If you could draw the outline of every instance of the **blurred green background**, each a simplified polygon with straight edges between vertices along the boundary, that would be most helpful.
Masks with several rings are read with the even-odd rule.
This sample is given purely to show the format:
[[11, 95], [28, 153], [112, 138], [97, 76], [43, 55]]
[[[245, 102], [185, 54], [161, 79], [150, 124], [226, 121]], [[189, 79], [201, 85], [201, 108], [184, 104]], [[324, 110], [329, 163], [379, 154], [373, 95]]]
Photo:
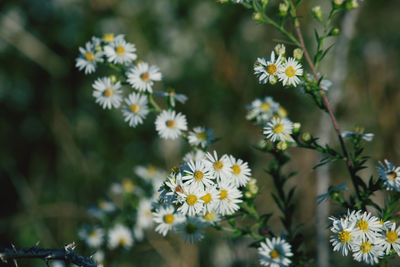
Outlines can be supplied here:
[[[0, 245], [30, 246], [40, 240], [43, 247], [62, 247], [66, 242], [77, 241], [77, 229], [83, 223], [91, 222], [85, 209], [103, 198], [111, 183], [133, 175], [132, 169], [135, 165], [151, 163], [165, 169], [172, 168], [188, 148], [180, 142], [161, 142], [154, 129], [154, 116], [149, 116], [144, 125], [133, 129], [123, 122], [121, 113], [102, 110], [93, 100], [91, 85], [96, 75], [86, 76], [74, 67], [79, 47], [84, 45], [92, 36], [110, 32], [125, 34], [127, 41], [135, 43], [139, 58], [159, 66], [164, 76], [164, 85], [172, 87], [190, 98], [185, 105], [178, 104], [177, 109], [187, 115], [190, 126], [202, 125], [213, 128], [221, 140], [212, 147], [222, 153], [229, 153], [248, 161], [262, 190], [256, 201], [260, 211], [277, 211], [270, 197], [271, 183], [264, 171], [269, 159], [252, 148], [262, 137], [261, 130], [245, 120], [246, 105], [256, 98], [270, 95], [288, 109], [290, 119], [303, 123], [303, 129], [316, 135], [322, 114], [309, 99], [298, 90], [259, 85], [253, 73], [253, 64], [257, 57], [269, 56], [271, 50], [282, 37], [272, 28], [252, 21], [250, 12], [239, 6], [218, 4], [213, 0], [5, 0], [0, 2], [0, 175]], [[377, 161], [387, 158], [396, 164], [400, 164], [400, 128], [399, 124], [400, 98], [400, 30], [400, 2], [395, 0], [379, 1], [363, 1], [355, 22], [355, 30], [348, 45], [349, 52], [342, 63], [348, 70], [340, 76], [344, 81], [342, 88], [332, 88], [341, 92], [336, 111], [342, 129], [351, 131], [354, 126], [363, 126], [376, 137], [367, 147], [367, 152], [372, 156], [369, 169], [364, 175], [376, 174], [375, 167]], [[177, 237], [162, 239], [160, 235], [149, 231], [145, 242], [136, 244], [131, 251], [116, 255], [105, 266], [257, 266], [256, 250], [247, 247], [250, 240], [231, 240], [212, 230], [198, 246], [185, 244]], [[288, 169], [301, 169], [300, 173], [291, 183], [298, 183], [296, 221], [304, 224], [302, 229], [307, 241], [307, 253], [316, 255], [315, 221], [316, 209], [315, 171], [311, 169], [319, 159], [314, 152], [292, 149], [293, 160]], [[326, 11], [331, 1], [305, 1], [300, 10], [307, 45], [313, 50], [313, 28], [316, 24], [311, 17], [310, 7], [318, 3]], [[348, 179], [343, 163], [334, 163], [331, 173], [336, 185]], [[322, 68], [328, 74], [335, 71], [335, 55], [341, 52], [333, 49]], [[344, 258], [332, 253], [332, 266], [353, 264], [351, 258]], [[271, 230], [281, 232], [277, 212], [272, 221]], [[45, 266], [42, 261], [22, 261], [21, 266]], [[78, 250], [85, 254], [93, 253], [78, 244]], [[280, 1], [271, 1], [271, 9], [275, 10]], [[329, 141], [334, 147], [338, 144], [334, 137]], [[333, 213], [344, 212], [333, 206]]]

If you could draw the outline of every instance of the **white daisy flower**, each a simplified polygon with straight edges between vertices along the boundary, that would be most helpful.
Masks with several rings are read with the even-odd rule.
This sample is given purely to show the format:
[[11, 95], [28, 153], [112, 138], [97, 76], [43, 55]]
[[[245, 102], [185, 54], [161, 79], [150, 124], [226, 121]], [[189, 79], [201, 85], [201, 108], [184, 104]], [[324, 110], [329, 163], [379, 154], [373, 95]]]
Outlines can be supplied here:
[[137, 240], [142, 240], [144, 236], [144, 230], [147, 229], [151, 228], [153, 224], [153, 217], [151, 209], [152, 209], [152, 205], [153, 201], [148, 199], [142, 199], [139, 203], [137, 213], [136, 223], [134, 227], [134, 235]]
[[358, 237], [363, 241], [367, 240], [375, 240], [378, 235], [378, 231], [379, 233], [382, 229], [382, 226], [379, 219], [371, 214], [372, 213], [366, 212], [362, 213], [361, 209], [360, 211], [359, 211], [355, 214], [356, 218], [356, 228], [354, 232], [354, 235]]
[[187, 123], [185, 115], [178, 113], [176, 115], [175, 111], [171, 110], [163, 110], [157, 117], [155, 122], [156, 128], [161, 138], [168, 139], [176, 139], [181, 133], [181, 131], [186, 131], [187, 129]]
[[117, 40], [124, 40], [124, 35], [122, 34], [120, 34], [116, 36], [112, 33], [104, 33], [102, 37], [102, 41], [106, 42], [104, 43], [109, 43], [113, 42]]
[[300, 83], [300, 80], [298, 76], [302, 76], [303, 72], [302, 65], [297, 61], [293, 58], [288, 58], [288, 60], [280, 66], [279, 72], [278, 75], [279, 80], [282, 81], [283, 85], [289, 85], [298, 86], [296, 85]]
[[216, 139], [214, 134], [212, 130], [210, 129], [206, 129], [203, 127], [194, 127], [193, 130], [188, 133], [188, 140], [190, 145], [195, 146], [200, 146], [201, 148], [205, 148], [212, 144], [215, 140]]
[[356, 237], [354, 234], [356, 223], [355, 219], [348, 216], [347, 217], [338, 219], [333, 217], [328, 218], [332, 221], [333, 226], [330, 230], [335, 234], [331, 236], [330, 241], [333, 247], [333, 251], [340, 251], [343, 256], [347, 256], [349, 251], [352, 251], [352, 246], [356, 242]]
[[216, 188], [215, 186], [208, 186], [204, 191], [203, 196], [201, 196], [201, 200], [203, 200], [204, 206], [204, 213], [210, 213], [214, 210], [217, 203], [217, 201], [219, 197], [219, 192]]
[[86, 42], [85, 48], [79, 47], [80, 55], [76, 60], [76, 66], [80, 71], [84, 69], [85, 74], [90, 74], [94, 72], [95, 72], [96, 68], [98, 62], [103, 62], [103, 57], [102, 59], [103, 54], [101, 51], [97, 51], [95, 50], [96, 46], [90, 42]]
[[393, 249], [400, 257], [400, 226], [396, 228], [396, 223], [392, 223], [390, 227], [386, 228], [379, 236], [376, 242], [377, 245], [381, 245], [387, 256], [390, 254], [390, 250]]
[[386, 165], [386, 166], [381, 162], [379, 162], [380, 166], [381, 167], [377, 167], [378, 172], [380, 177], [384, 182], [384, 186], [385, 186], [387, 190], [395, 190], [399, 192], [400, 192], [400, 167], [395, 167], [392, 163], [385, 159], [384, 161]]
[[293, 141], [292, 137], [291, 136], [293, 127], [293, 123], [289, 120], [284, 118], [272, 118], [272, 120], [268, 123], [266, 127], [263, 128], [263, 134], [267, 136], [265, 137], [273, 142], [278, 141], [289, 141], [289, 142]]
[[137, 94], [135, 93], [131, 93], [125, 100], [126, 105], [124, 105], [122, 110], [124, 118], [125, 121], [129, 123], [129, 126], [134, 127], [135, 127], [139, 124], [143, 124], [143, 119], [146, 117], [149, 112], [147, 105], [148, 103], [147, 97], [144, 95]]
[[273, 237], [272, 239], [266, 238], [266, 242], [261, 242], [258, 251], [259, 260], [261, 265], [265, 266], [276, 267], [281, 267], [288, 266], [292, 263], [289, 257], [293, 256], [291, 249], [291, 245], [283, 239], [279, 237]]
[[184, 181], [185, 185], [193, 185], [202, 189], [206, 186], [212, 185], [213, 183], [212, 179], [213, 179], [212, 173], [208, 166], [209, 165], [206, 165], [204, 161], [189, 161], [184, 164], [183, 169], [184, 175], [182, 178], [185, 182]]
[[381, 246], [377, 244], [370, 240], [363, 240], [359, 239], [353, 247], [353, 257], [356, 261], [361, 262], [365, 262], [365, 263], [373, 265], [379, 263], [379, 258], [383, 256], [383, 250]]
[[250, 180], [251, 172], [250, 168], [248, 167], [248, 163], [240, 159], [236, 159], [232, 156], [229, 157], [231, 168], [231, 176], [229, 180], [228, 181], [234, 185], [234, 186], [239, 187], [245, 186], [248, 182]]
[[130, 85], [134, 88], [142, 92], [147, 92], [151, 93], [152, 91], [152, 87], [154, 83], [154, 81], [161, 81], [162, 77], [162, 75], [159, 70], [160, 69], [156, 66], [151, 66], [147, 63], [142, 62], [132, 68], [129, 69], [126, 74], [128, 79], [127, 80]]
[[125, 226], [121, 224], [117, 224], [111, 228], [108, 233], [108, 246], [110, 249], [114, 249], [120, 246], [126, 249], [130, 248], [133, 244], [133, 240], [131, 231]]
[[240, 209], [240, 208], [238, 204], [242, 202], [241, 197], [242, 197], [242, 193], [232, 184], [231, 184], [226, 181], [222, 181], [218, 184], [219, 190], [218, 189], [219, 197], [217, 200], [217, 203], [216, 208], [217, 212], [222, 215], [229, 215]]
[[182, 205], [178, 208], [178, 212], [180, 212], [185, 215], [192, 216], [194, 216], [202, 213], [204, 208], [204, 201], [200, 198], [205, 195], [204, 194], [204, 190], [196, 186], [189, 186], [185, 185], [181, 188], [183, 192], [178, 192], [177, 190], [178, 198], [177, 202], [181, 204]]
[[196, 150], [189, 152], [183, 157], [183, 161], [187, 162], [190, 161], [199, 161], [205, 159], [205, 152], [201, 150]]
[[275, 60], [275, 53], [273, 50], [271, 54], [269, 61], [265, 58], [258, 58], [254, 68], [254, 73], [259, 79], [259, 83], [264, 84], [268, 83], [270, 77], [275, 77], [279, 74], [279, 69], [282, 63], [281, 60], [281, 55], [279, 55]]
[[81, 229], [78, 234], [81, 239], [85, 241], [89, 248], [96, 248], [100, 247], [103, 243], [105, 234], [103, 229], [98, 227], [96, 227], [90, 230], [86, 229]]
[[255, 119], [257, 124], [261, 124], [260, 125], [264, 124], [271, 119], [273, 115], [279, 111], [279, 104], [276, 102], [270, 97], [266, 97], [263, 99], [257, 99], [255, 100], [247, 107], [249, 111], [246, 117], [249, 121]]
[[96, 103], [100, 104], [104, 109], [118, 108], [119, 107], [121, 102], [122, 102], [122, 96], [121, 83], [118, 81], [116, 84], [112, 83], [111, 79], [107, 77], [102, 77], [104, 78], [99, 78], [93, 83], [92, 87], [94, 88], [93, 95], [96, 99]]
[[177, 232], [182, 235], [186, 243], [188, 240], [188, 242], [193, 243], [202, 240], [204, 236], [204, 230], [203, 230], [206, 226], [201, 220], [196, 217], [189, 217], [185, 222], [178, 225], [177, 228]]
[[121, 38], [120, 38], [108, 43], [110, 44], [104, 47], [104, 52], [107, 57], [109, 62], [116, 64], [126, 64], [130, 63], [135, 60], [136, 60], [137, 56], [134, 52], [136, 51], [135, 45], [127, 42]]
[[170, 205], [166, 206], [160, 206], [153, 214], [154, 219], [153, 219], [156, 224], [158, 224], [154, 230], [164, 236], [166, 236], [168, 232], [172, 230], [175, 231], [177, 225], [182, 223], [184, 222], [186, 218], [183, 214], [177, 213], [175, 213], [175, 209], [173, 205]]
[[219, 181], [223, 179], [229, 179], [232, 175], [232, 168], [231, 170], [232, 165], [227, 155], [224, 155], [220, 158], [219, 159], [217, 153], [214, 149], [213, 154], [209, 152], [206, 153], [206, 160], [205, 162], [209, 165], [209, 169], [211, 169], [213, 173], [213, 177], [214, 177]]

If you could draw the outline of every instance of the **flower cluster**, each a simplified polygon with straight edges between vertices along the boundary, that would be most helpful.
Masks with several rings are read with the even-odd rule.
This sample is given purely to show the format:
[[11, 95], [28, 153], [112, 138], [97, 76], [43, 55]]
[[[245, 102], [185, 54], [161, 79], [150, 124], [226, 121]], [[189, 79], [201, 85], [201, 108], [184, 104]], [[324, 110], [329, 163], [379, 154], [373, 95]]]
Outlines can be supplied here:
[[334, 233], [331, 237], [331, 241], [334, 251], [340, 251], [342, 255], [346, 256], [349, 252], [353, 254], [353, 259], [359, 262], [364, 262], [368, 264], [376, 264], [386, 255], [390, 255], [395, 252], [400, 256], [400, 241], [399, 237], [400, 233], [400, 227], [396, 227], [396, 224], [389, 221], [385, 222], [377, 217], [373, 216], [372, 213], [360, 211], [350, 211], [344, 216], [340, 218], [330, 217], [332, 224], [331, 231]]
[[301, 82], [300, 78], [303, 74], [303, 69], [301, 64], [299, 61], [303, 55], [297, 57], [297, 53], [294, 53], [294, 57], [285, 58], [285, 49], [284, 45], [280, 45], [275, 48], [275, 51], [271, 51], [271, 56], [268, 58], [258, 58], [256, 64], [255, 62], [254, 71], [255, 75], [257, 76], [261, 84], [265, 84], [269, 82], [271, 84], [275, 84], [279, 81], [282, 82], [283, 86], [297, 86]]
[[[221, 216], [230, 215], [240, 209], [239, 205], [242, 201], [242, 191], [246, 186], [250, 180], [251, 171], [247, 163], [230, 155], [226, 155], [218, 156], [217, 152], [213, 150], [213, 153], [192, 153], [194, 157], [185, 162], [181, 167], [173, 170], [161, 188], [161, 193], [158, 205], [154, 212], [154, 220], [157, 224], [156, 231], [165, 236], [171, 230], [181, 234], [186, 241], [194, 242], [202, 239], [204, 228], [219, 221]], [[257, 190], [252, 185], [253, 191]]]
[[267, 139], [273, 142], [293, 142], [293, 138], [291, 136], [294, 128], [298, 127], [298, 124], [292, 123], [290, 119], [287, 118], [287, 112], [279, 103], [274, 101], [271, 97], [265, 97], [262, 99], [256, 99], [247, 107], [249, 111], [246, 118], [253, 121], [258, 125], [263, 126], [263, 132]]

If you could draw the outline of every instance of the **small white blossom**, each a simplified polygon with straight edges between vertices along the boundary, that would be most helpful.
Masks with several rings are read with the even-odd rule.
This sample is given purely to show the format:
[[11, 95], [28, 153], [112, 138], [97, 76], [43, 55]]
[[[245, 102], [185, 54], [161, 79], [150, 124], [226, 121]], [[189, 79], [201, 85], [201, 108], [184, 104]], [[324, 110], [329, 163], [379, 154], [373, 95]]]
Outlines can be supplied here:
[[121, 102], [122, 102], [122, 96], [121, 83], [118, 81], [117, 83], [113, 83], [109, 77], [102, 77], [104, 78], [99, 78], [94, 82], [93, 87], [94, 88], [93, 95], [96, 99], [96, 103], [100, 104], [104, 109], [118, 108], [119, 107]]
[[130, 85], [134, 88], [142, 92], [147, 92], [151, 93], [152, 91], [152, 87], [155, 81], [161, 81], [162, 77], [162, 75], [157, 66], [151, 66], [147, 63], [142, 62], [132, 68], [128, 70], [126, 74], [128, 78], [127, 80]]
[[168, 139], [176, 139], [181, 133], [181, 131], [186, 131], [187, 129], [187, 123], [185, 115], [178, 113], [176, 115], [175, 111], [169, 110], [163, 110], [162, 113], [157, 116], [155, 123], [157, 132], [158, 132], [161, 138]]

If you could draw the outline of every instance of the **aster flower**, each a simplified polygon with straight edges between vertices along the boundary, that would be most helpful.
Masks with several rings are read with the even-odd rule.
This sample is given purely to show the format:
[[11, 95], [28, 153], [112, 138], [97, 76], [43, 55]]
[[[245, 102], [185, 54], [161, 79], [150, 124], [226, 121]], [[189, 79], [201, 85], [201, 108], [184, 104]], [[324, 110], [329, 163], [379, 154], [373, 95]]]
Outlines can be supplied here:
[[203, 127], [194, 127], [193, 130], [188, 133], [188, 141], [190, 145], [194, 146], [198, 146], [202, 148], [205, 148], [212, 144], [215, 140], [216, 139], [214, 134], [212, 130], [210, 129], [206, 129]]
[[156, 129], [161, 137], [161, 138], [168, 139], [176, 139], [181, 133], [181, 131], [186, 131], [187, 129], [187, 123], [185, 115], [184, 115], [180, 113], [176, 114], [175, 111], [171, 110], [163, 110], [158, 116], [155, 121]]
[[377, 167], [378, 172], [380, 177], [384, 182], [384, 188], [385, 186], [387, 190], [395, 190], [399, 192], [400, 192], [400, 167], [395, 167], [392, 163], [385, 159], [384, 162], [386, 166], [381, 162], [379, 162], [380, 167]]
[[96, 248], [100, 247], [103, 243], [105, 234], [103, 229], [99, 227], [95, 227], [95, 228], [89, 230], [89, 229], [84, 228], [80, 230], [78, 234], [81, 239], [84, 240], [88, 247], [92, 248]]
[[204, 212], [207, 213], [212, 213], [217, 203], [217, 201], [219, 197], [219, 193], [215, 185], [213, 186], [208, 186], [204, 191], [203, 196], [201, 196], [202, 201], [203, 199], [204, 207]]
[[392, 248], [400, 257], [400, 227], [396, 227], [396, 223], [392, 223], [390, 227], [384, 227], [383, 231], [378, 237], [376, 244], [382, 246], [383, 250], [386, 254], [387, 255], [389, 255]]
[[373, 265], [379, 263], [379, 258], [383, 255], [383, 251], [382, 247], [378, 245], [372, 240], [363, 240], [359, 239], [359, 241], [358, 239], [353, 247], [353, 257], [356, 261], [361, 262], [365, 262], [365, 263]]
[[248, 167], [248, 163], [240, 159], [236, 159], [232, 156], [229, 157], [231, 168], [231, 176], [229, 180], [230, 183], [237, 187], [245, 186], [248, 182], [250, 180], [251, 172], [250, 168]]
[[85, 48], [79, 47], [80, 55], [76, 60], [76, 67], [80, 70], [84, 70], [85, 74], [90, 74], [94, 72], [95, 72], [97, 65], [98, 62], [103, 62], [103, 57], [102, 59], [103, 54], [101, 51], [97, 51], [95, 50], [96, 46], [92, 43], [91, 42], [87, 42], [85, 46]]
[[214, 211], [208, 211], [210, 212], [206, 212], [201, 218], [201, 220], [205, 223], [210, 224], [214, 224], [218, 223], [221, 219], [221, 216]]
[[118, 34], [120, 35], [115, 36], [115, 34], [111, 33], [107, 33], [103, 34], [103, 35], [101, 40], [106, 43], [110, 43], [115, 41], [118, 40], [124, 40], [124, 35], [122, 34]]
[[139, 124], [143, 124], [143, 119], [146, 117], [149, 112], [147, 105], [148, 103], [147, 97], [144, 95], [137, 94], [135, 93], [131, 93], [125, 100], [125, 105], [124, 105], [122, 110], [124, 118], [125, 121], [129, 123], [129, 126], [134, 127], [135, 127]]
[[127, 42], [121, 38], [118, 38], [111, 42], [106, 46], [104, 48], [104, 52], [107, 57], [109, 62], [116, 64], [128, 64], [135, 60], [136, 60], [137, 56], [135, 53], [136, 50], [135, 45]]
[[272, 239], [266, 238], [265, 242], [261, 242], [258, 251], [259, 260], [261, 265], [265, 266], [276, 267], [280, 267], [289, 266], [291, 263], [290, 257], [294, 255], [291, 251], [291, 245], [283, 239], [279, 237], [273, 237]]
[[182, 213], [182, 214], [190, 216], [194, 216], [202, 213], [203, 212], [204, 204], [203, 206], [204, 201], [200, 198], [204, 195], [204, 190], [196, 186], [184, 185], [182, 187], [182, 192], [177, 191], [178, 197], [177, 203], [181, 204], [177, 211]]
[[185, 219], [185, 216], [179, 213], [176, 213], [173, 205], [170, 205], [166, 206], [161, 206], [158, 208], [156, 210], [153, 214], [153, 219], [156, 224], [158, 224], [154, 230], [164, 236], [166, 236], [168, 232], [172, 230], [176, 231], [176, 226], [182, 223], [184, 223]]
[[110, 249], [114, 249], [120, 246], [121, 247], [128, 249], [129, 248], [133, 245], [133, 240], [131, 231], [125, 226], [121, 224], [117, 224], [111, 228], [108, 233], [108, 246]]
[[193, 185], [202, 189], [206, 186], [212, 185], [213, 183], [212, 179], [213, 179], [211, 170], [209, 169], [208, 165], [206, 165], [204, 161], [190, 161], [185, 163], [184, 167], [184, 175], [182, 178], [185, 182], [184, 181], [185, 185]]
[[279, 141], [289, 141], [289, 142], [293, 141], [292, 137], [290, 135], [292, 134], [293, 124], [290, 120], [283, 118], [273, 118], [267, 125], [267, 126], [263, 128], [263, 132], [267, 139], [271, 140], [272, 142]]
[[206, 227], [206, 224], [202, 222], [199, 218], [195, 217], [189, 217], [185, 222], [178, 225], [177, 228], [177, 232], [181, 235], [182, 235], [186, 243], [187, 242], [194, 243], [203, 239], [204, 235], [204, 227]]
[[274, 50], [271, 54], [271, 55], [269, 60], [265, 58], [258, 58], [254, 68], [254, 74], [259, 78], [259, 82], [262, 84], [266, 84], [269, 80], [272, 77], [276, 77], [279, 71], [279, 69], [282, 63], [281, 55], [279, 55], [275, 60], [275, 54]]
[[93, 87], [94, 88], [93, 95], [96, 99], [96, 103], [100, 104], [104, 109], [118, 108], [119, 107], [121, 102], [122, 102], [122, 96], [121, 83], [118, 81], [117, 83], [113, 83], [110, 78], [106, 77], [102, 77], [104, 78], [99, 78], [94, 82]]
[[138, 240], [142, 240], [144, 236], [144, 230], [147, 229], [151, 228], [153, 224], [152, 207], [152, 203], [153, 201], [149, 199], [142, 199], [139, 203], [137, 212], [136, 223], [133, 230], [135, 238]]
[[263, 99], [257, 99], [255, 100], [249, 105], [247, 107], [249, 111], [246, 117], [249, 121], [255, 119], [257, 124], [262, 125], [269, 121], [273, 116], [273, 115], [278, 113], [279, 111], [279, 104], [272, 99], [273, 98], [268, 96]]
[[130, 85], [134, 88], [142, 92], [147, 92], [151, 93], [152, 91], [152, 87], [154, 83], [154, 81], [161, 81], [162, 77], [162, 75], [159, 70], [160, 69], [156, 66], [151, 66], [147, 63], [142, 62], [132, 68], [128, 70], [126, 74], [128, 79], [127, 80]]
[[344, 218], [338, 219], [334, 217], [330, 217], [329, 219], [332, 220], [332, 227], [330, 230], [335, 234], [331, 236], [330, 243], [331, 241], [334, 251], [340, 251], [343, 256], [347, 256], [349, 251], [352, 251], [352, 246], [356, 240], [356, 236], [354, 234], [355, 229], [356, 225], [356, 221], [353, 214]]
[[219, 159], [217, 153], [214, 149], [213, 154], [209, 152], [206, 153], [206, 159], [205, 163], [209, 165], [209, 169], [213, 172], [213, 177], [214, 177], [219, 181], [222, 179], [229, 179], [232, 175], [231, 169], [232, 165], [227, 155], [223, 155]]
[[195, 150], [190, 152], [189, 152], [184, 155], [183, 160], [184, 161], [186, 162], [191, 161], [197, 161], [205, 159], [205, 153], [201, 150]]
[[298, 86], [296, 85], [300, 83], [300, 80], [298, 76], [302, 76], [303, 72], [302, 65], [297, 61], [293, 58], [288, 58], [288, 60], [280, 66], [278, 76], [279, 80], [282, 81], [283, 85], [289, 85]]
[[219, 188], [218, 193], [219, 193], [217, 201], [216, 209], [219, 214], [224, 215], [228, 215], [232, 214], [240, 208], [238, 204], [242, 202], [241, 197], [242, 197], [242, 193], [235, 186], [230, 183], [226, 181], [221, 181], [218, 185]]
[[355, 214], [356, 220], [356, 228], [354, 232], [354, 235], [361, 239], [362, 241], [369, 240], [375, 240], [378, 235], [378, 231], [379, 233], [382, 229], [382, 226], [379, 219], [371, 214], [372, 213], [366, 212], [362, 213], [361, 209], [360, 211], [359, 211]]

